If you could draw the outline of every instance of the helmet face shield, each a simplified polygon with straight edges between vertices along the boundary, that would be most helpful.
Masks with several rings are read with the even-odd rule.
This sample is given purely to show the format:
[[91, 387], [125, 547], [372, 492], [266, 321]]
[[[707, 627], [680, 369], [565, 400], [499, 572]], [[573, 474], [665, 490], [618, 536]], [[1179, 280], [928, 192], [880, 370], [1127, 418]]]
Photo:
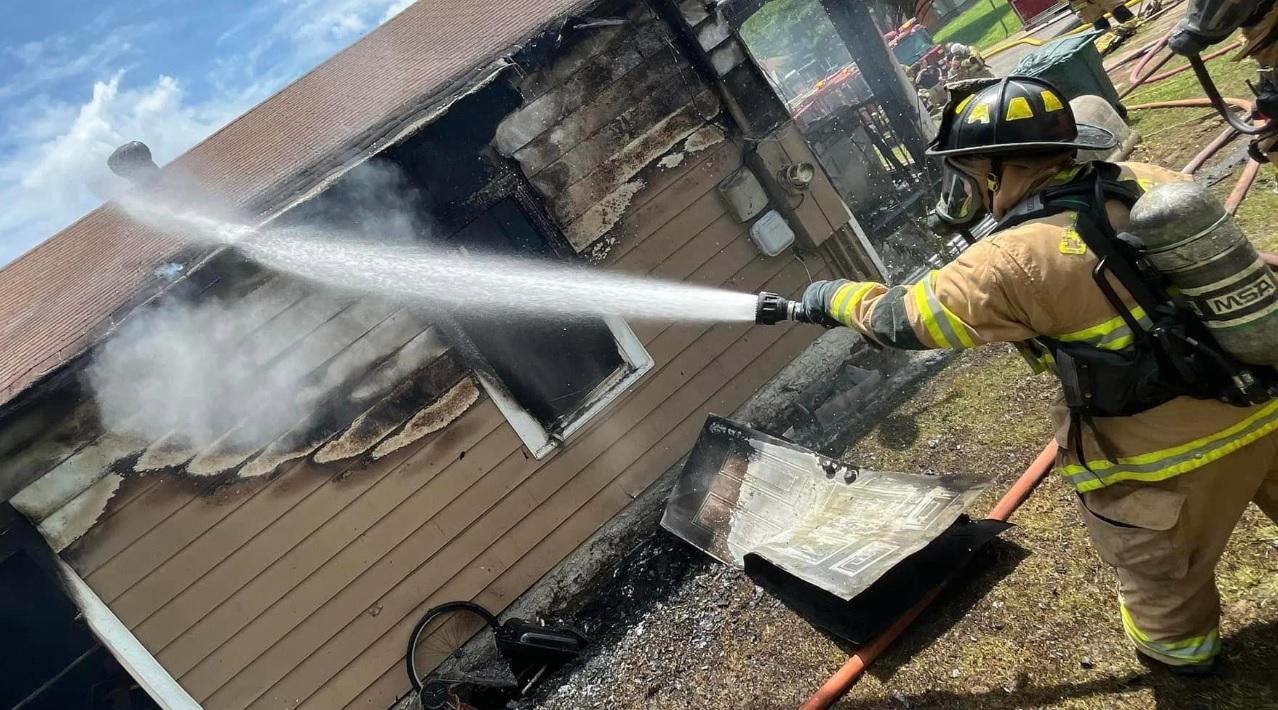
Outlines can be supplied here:
[[979, 178], [961, 169], [953, 159], [945, 158], [943, 164], [940, 198], [935, 208], [936, 215], [939, 219], [953, 227], [961, 228], [973, 225], [981, 219], [988, 211], [986, 195], [987, 191], [983, 184], [984, 178]]

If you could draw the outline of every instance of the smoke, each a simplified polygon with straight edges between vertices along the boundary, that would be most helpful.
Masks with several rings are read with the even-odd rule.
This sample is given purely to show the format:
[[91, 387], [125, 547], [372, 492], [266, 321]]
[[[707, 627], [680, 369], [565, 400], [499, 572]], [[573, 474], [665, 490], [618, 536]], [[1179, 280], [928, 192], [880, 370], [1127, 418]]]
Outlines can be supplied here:
[[[322, 379], [316, 375], [326, 355], [340, 352], [392, 310], [389, 305], [366, 300], [342, 310], [358, 293], [288, 278], [276, 278], [253, 291], [225, 298], [185, 298], [173, 292], [134, 313], [96, 351], [86, 375], [106, 430], [160, 444], [159, 448], [190, 452], [217, 444], [220, 450], [249, 451], [262, 447], [297, 423], [323, 414], [333, 391], [363, 372], [326, 370]], [[281, 224], [341, 236], [345, 240], [377, 239], [394, 245], [421, 238], [430, 230], [418, 206], [419, 196], [392, 164], [371, 162], [351, 171], [343, 182], [280, 219]], [[226, 239], [226, 233], [252, 234], [254, 230], [202, 216], [191, 225], [169, 219], [169, 209], [133, 200], [120, 203], [131, 214], [188, 240], [217, 242]], [[341, 327], [314, 323], [340, 313]], [[222, 233], [212, 240], [206, 226], [217, 225]], [[223, 212], [210, 206], [207, 213]]]
[[165, 440], [177, 448], [204, 448], [236, 429], [237, 434], [228, 443], [238, 446], [265, 443], [253, 440], [264, 432], [278, 430], [286, 413], [263, 393], [286, 391], [299, 374], [254, 366], [266, 355], [266, 342], [255, 338], [241, 339], [253, 320], [251, 310], [217, 303], [192, 304], [170, 303], [134, 315], [100, 348], [87, 373], [102, 419], [110, 431], [151, 441]]

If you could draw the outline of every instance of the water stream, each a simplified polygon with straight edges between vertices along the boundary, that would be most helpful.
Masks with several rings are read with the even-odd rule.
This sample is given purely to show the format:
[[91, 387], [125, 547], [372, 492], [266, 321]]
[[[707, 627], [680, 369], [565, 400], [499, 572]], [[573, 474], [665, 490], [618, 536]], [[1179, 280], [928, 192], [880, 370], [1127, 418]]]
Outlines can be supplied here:
[[372, 242], [348, 234], [312, 227], [253, 228], [197, 214], [150, 205], [125, 205], [132, 215], [188, 239], [233, 246], [250, 258], [273, 269], [337, 287], [473, 314], [525, 314], [531, 317], [613, 316], [641, 320], [724, 322], [753, 321], [757, 296], [723, 289], [661, 280], [538, 259], [488, 254], [466, 254], [453, 247], [420, 243], [390, 244]]

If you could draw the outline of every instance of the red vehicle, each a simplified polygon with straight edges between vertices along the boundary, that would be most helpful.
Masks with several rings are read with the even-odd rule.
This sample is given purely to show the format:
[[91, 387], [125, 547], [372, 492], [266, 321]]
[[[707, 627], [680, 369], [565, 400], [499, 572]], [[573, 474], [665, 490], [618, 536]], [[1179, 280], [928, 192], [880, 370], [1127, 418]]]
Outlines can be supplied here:
[[944, 48], [935, 42], [929, 31], [915, 19], [910, 19], [896, 30], [884, 35], [895, 57], [903, 66], [917, 70], [928, 64], [939, 62], [944, 52]]
[[[854, 103], [869, 97], [869, 89], [856, 66], [850, 63], [817, 82], [811, 90], [790, 102], [792, 115], [801, 122], [808, 122], [828, 112], [832, 103], [837, 104]], [[927, 65], [940, 62], [944, 54], [944, 48], [935, 42], [928, 30], [912, 18], [896, 30], [883, 35], [898, 62], [916, 71]]]

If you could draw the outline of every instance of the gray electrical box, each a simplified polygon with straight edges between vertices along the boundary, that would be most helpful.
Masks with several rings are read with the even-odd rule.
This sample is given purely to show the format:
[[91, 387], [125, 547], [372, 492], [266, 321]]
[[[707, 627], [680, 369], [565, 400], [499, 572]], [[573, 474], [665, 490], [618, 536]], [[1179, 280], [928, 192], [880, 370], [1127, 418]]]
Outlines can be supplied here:
[[762, 253], [768, 256], [776, 256], [792, 245], [795, 239], [795, 233], [783, 216], [775, 210], [770, 210], [757, 220], [751, 227], [749, 231], [751, 239]]
[[768, 198], [759, 180], [750, 170], [743, 168], [734, 172], [719, 183], [718, 188], [725, 202], [738, 222], [745, 224], [768, 206]]

